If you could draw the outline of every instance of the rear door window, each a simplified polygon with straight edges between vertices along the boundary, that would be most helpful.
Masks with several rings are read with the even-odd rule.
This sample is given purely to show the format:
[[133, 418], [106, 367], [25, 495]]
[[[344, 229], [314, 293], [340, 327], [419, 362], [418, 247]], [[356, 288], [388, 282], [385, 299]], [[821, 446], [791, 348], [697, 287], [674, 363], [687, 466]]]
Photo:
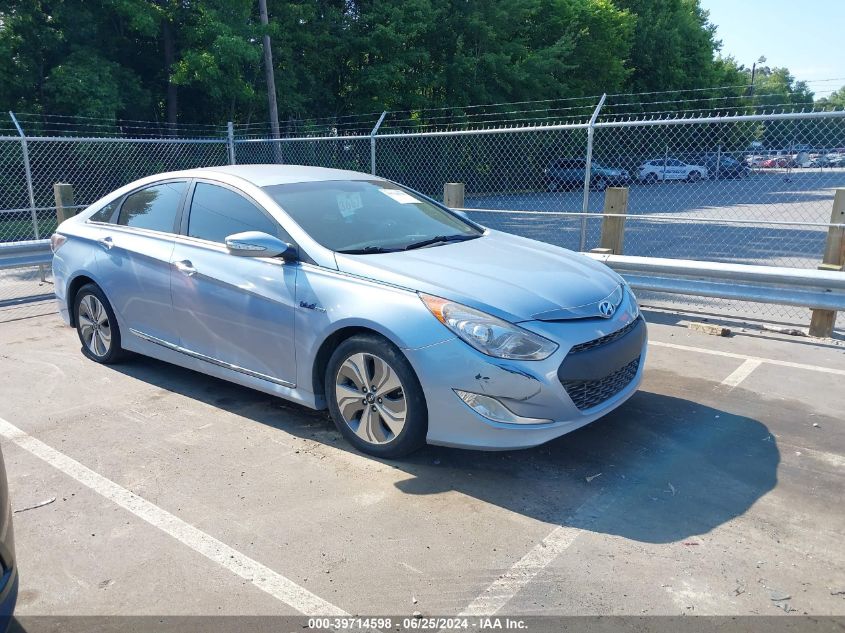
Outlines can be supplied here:
[[118, 219], [118, 224], [132, 227], [171, 233], [175, 232], [176, 217], [182, 197], [186, 187], [186, 181], [178, 181], [149, 186], [127, 196], [121, 207]]

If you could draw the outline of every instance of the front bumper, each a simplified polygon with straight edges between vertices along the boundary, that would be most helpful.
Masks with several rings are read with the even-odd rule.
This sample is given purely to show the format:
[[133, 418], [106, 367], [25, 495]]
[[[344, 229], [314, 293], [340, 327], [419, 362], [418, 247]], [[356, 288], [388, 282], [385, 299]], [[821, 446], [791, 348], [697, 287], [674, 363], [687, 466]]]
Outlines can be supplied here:
[[[486, 356], [457, 339], [405, 352], [420, 379], [427, 402], [429, 424], [427, 442], [433, 444], [475, 449], [502, 450], [536, 446], [577, 429], [605, 415], [622, 404], [635, 393], [642, 379], [647, 345], [645, 324], [641, 317], [636, 321], [635, 305], [631, 299], [610, 319], [590, 319], [560, 322], [523, 322], [521, 326], [558, 342], [561, 348], [544, 361], [510, 361]], [[549, 421], [536, 424], [512, 424], [497, 422], [484, 417], [468, 406], [454, 393], [455, 389], [494, 397], [518, 416]], [[581, 351], [576, 346], [616, 333], [626, 327], [628, 331], [624, 337]], [[628, 372], [620, 378], [620, 373], [626, 366]]]

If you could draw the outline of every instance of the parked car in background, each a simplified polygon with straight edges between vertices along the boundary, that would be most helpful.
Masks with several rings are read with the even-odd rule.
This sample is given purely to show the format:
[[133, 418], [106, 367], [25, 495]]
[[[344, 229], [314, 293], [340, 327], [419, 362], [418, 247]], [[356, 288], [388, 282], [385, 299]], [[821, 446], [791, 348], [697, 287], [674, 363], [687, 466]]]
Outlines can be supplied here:
[[645, 183], [652, 183], [660, 181], [673, 180], [682, 180], [694, 182], [708, 177], [708, 169], [702, 165], [692, 165], [676, 159], [668, 158], [645, 161], [640, 168], [638, 176], [639, 180]]
[[803, 157], [798, 162], [797, 166], [803, 168], [813, 168], [826, 167], [830, 166], [830, 161], [826, 155], [820, 154], [810, 154]]
[[[586, 159], [561, 159], [553, 162], [544, 170], [544, 178], [547, 190], [554, 191], [561, 189], [582, 187], [586, 177]], [[601, 192], [608, 186], [618, 186], [630, 183], [630, 175], [626, 170], [608, 167], [592, 160], [591, 166], [590, 187]]]
[[385, 458], [403, 456], [426, 443], [480, 449], [533, 447], [579, 428], [614, 410], [634, 394], [642, 378], [647, 343], [646, 326], [630, 287], [612, 269], [580, 253], [480, 226], [417, 192], [370, 174], [295, 165], [233, 165], [160, 174], [130, 183], [62, 223], [52, 237], [54, 284], [61, 318], [77, 330], [84, 356], [97, 363], [118, 362], [124, 350], [143, 354], [318, 409], [328, 408], [340, 433], [358, 450]]
[[746, 178], [751, 172], [749, 167], [731, 156], [714, 152], [709, 152], [696, 159], [701, 164], [706, 167], [710, 178], [719, 179]]
[[796, 165], [795, 158], [787, 155], [768, 158], [760, 162], [759, 166], [763, 168], [784, 168], [793, 167]]
[[2, 568], [2, 577], [0, 577], [0, 630], [6, 631], [11, 621], [16, 604], [18, 593], [18, 573], [15, 552], [12, 512], [8, 490], [8, 480], [2, 453], [0, 451], [0, 568]]

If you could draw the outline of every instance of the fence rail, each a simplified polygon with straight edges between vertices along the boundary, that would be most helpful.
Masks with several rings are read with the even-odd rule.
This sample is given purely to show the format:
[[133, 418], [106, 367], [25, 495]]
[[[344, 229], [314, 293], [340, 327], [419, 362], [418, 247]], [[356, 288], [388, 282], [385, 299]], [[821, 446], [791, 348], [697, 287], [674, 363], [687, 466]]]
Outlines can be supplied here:
[[791, 268], [708, 262], [587, 253], [586, 255], [606, 264], [625, 278], [635, 290], [640, 290], [772, 304], [796, 306], [812, 309], [838, 311], [845, 310], [845, 274], [816, 270], [803, 270]]
[[[195, 167], [241, 163], [290, 163], [350, 169], [392, 179], [432, 196], [441, 197], [444, 182], [465, 182], [467, 213], [483, 224], [579, 251], [598, 246], [605, 187], [623, 183], [629, 186], [625, 255], [805, 269], [814, 269], [820, 264], [828, 230], [842, 225], [829, 220], [834, 188], [845, 186], [845, 111], [702, 115], [650, 118], [615, 114], [619, 107], [594, 100], [584, 110], [584, 118], [573, 122], [479, 122], [484, 128], [430, 129], [429, 123], [396, 125], [391, 116], [383, 115], [355, 134], [320, 134], [278, 138], [252, 138], [254, 127], [234, 125], [198, 128], [197, 138], [29, 135], [17, 125], [18, 136], [0, 136], [0, 244], [47, 237], [56, 227], [52, 185], [59, 181], [73, 184], [77, 203], [84, 206], [128, 182], [150, 174]], [[806, 321], [807, 311], [796, 308], [777, 312], [778, 320]], [[707, 305], [736, 311], [730, 299], [716, 299]], [[762, 317], [776, 314], [764, 303], [754, 309]]]

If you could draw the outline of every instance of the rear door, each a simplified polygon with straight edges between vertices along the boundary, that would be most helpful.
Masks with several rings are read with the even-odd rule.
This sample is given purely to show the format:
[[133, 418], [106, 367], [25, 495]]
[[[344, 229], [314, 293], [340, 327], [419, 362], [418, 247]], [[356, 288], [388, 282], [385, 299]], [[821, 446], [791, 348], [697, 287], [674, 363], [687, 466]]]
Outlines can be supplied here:
[[179, 340], [173, 321], [170, 285], [170, 261], [180, 220], [181, 207], [187, 188], [187, 180], [169, 180], [143, 187], [126, 195], [119, 203], [119, 209], [113, 225], [102, 228], [97, 259], [101, 285], [117, 315], [121, 327], [133, 334], [175, 344]]
[[295, 283], [299, 265], [276, 258], [239, 257], [228, 253], [224, 241], [228, 235], [245, 231], [260, 231], [274, 235], [291, 244], [291, 239], [273, 217], [241, 191], [222, 184], [198, 179], [189, 195], [181, 232], [171, 257], [172, 296], [175, 322], [184, 350], [195, 357], [285, 386], [293, 386], [295, 379], [294, 328]]

